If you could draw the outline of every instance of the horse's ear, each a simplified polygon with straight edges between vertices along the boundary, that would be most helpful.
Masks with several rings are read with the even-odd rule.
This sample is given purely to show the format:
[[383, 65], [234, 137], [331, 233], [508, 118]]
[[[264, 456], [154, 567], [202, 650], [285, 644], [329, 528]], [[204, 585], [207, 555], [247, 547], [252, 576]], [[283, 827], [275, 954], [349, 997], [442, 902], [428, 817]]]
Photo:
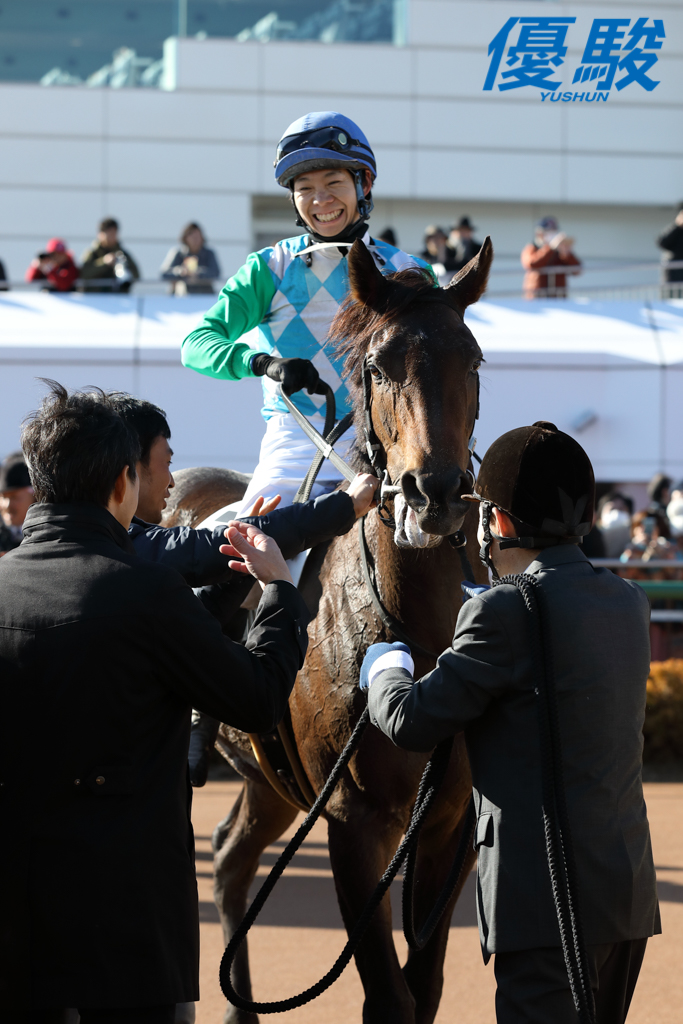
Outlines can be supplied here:
[[358, 302], [368, 306], [374, 310], [381, 311], [385, 309], [391, 286], [379, 270], [372, 255], [369, 250], [361, 239], [357, 239], [350, 250], [348, 258], [348, 268], [350, 291], [353, 298]]
[[466, 308], [477, 301], [485, 291], [493, 257], [493, 249], [490, 236], [486, 236], [479, 252], [466, 266], [462, 268], [443, 291], [450, 302], [462, 317]]

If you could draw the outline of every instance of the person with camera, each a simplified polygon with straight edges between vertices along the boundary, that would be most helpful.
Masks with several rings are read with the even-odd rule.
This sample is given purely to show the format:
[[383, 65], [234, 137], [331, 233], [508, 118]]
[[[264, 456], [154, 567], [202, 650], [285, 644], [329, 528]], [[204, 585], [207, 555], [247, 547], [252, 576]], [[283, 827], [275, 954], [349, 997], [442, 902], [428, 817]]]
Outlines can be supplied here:
[[[478, 505], [480, 556], [491, 573], [494, 587], [462, 584], [468, 598], [460, 612], [452, 645], [438, 658], [436, 668], [415, 682], [412, 657], [403, 644], [371, 645], [362, 666], [361, 686], [369, 689], [370, 720], [397, 745], [411, 751], [430, 751], [442, 741], [463, 730], [472, 773], [475, 824], [474, 845], [478, 855], [477, 902], [481, 945], [485, 962], [495, 955], [496, 1009], [498, 1024], [574, 1024], [579, 1019], [568, 975], [578, 946], [583, 1002], [595, 1001], [595, 1024], [624, 1024], [649, 937], [661, 930], [650, 836], [642, 785], [642, 732], [650, 657], [648, 598], [641, 588], [603, 568], [594, 568], [578, 547], [591, 528], [595, 495], [594, 475], [588, 456], [575, 440], [547, 421], [506, 432], [486, 451], [470, 501]], [[566, 922], [570, 903], [573, 912], [571, 934], [559, 931], [557, 906]]]
[[568, 294], [567, 287], [567, 276], [581, 273], [581, 262], [573, 251], [574, 240], [561, 231], [556, 218], [548, 216], [543, 218], [537, 223], [534, 236], [534, 241], [525, 246], [521, 254], [521, 262], [526, 272], [523, 285], [524, 297], [528, 299], [541, 298], [566, 298]]
[[71, 252], [67, 250], [66, 244], [60, 238], [53, 238], [48, 241], [44, 251], [38, 254], [32, 261], [26, 272], [25, 278], [27, 282], [43, 281], [48, 282], [42, 290], [58, 292], [70, 292], [75, 290], [75, 283], [79, 275], [79, 270], [74, 260]]
[[[140, 273], [135, 261], [129, 252], [122, 247], [118, 237], [119, 225], [115, 218], [107, 217], [100, 222], [96, 239], [82, 257], [80, 275], [85, 284], [85, 290], [89, 292], [124, 293], [129, 292], [133, 282], [140, 278]], [[96, 285], [97, 281], [109, 281], [108, 285]]]
[[[22, 442], [37, 500], [26, 516], [23, 545], [0, 559], [0, 662], [3, 684], [0, 700], [0, 791], [3, 836], [15, 838], [0, 845], [0, 995], [8, 1019], [50, 1024], [64, 1021], [66, 1007], [77, 1008], [83, 1024], [173, 1024], [176, 1004], [198, 999], [199, 926], [187, 758], [192, 706], [250, 733], [272, 730], [283, 715], [307, 646], [308, 613], [276, 543], [252, 524], [230, 523], [226, 549], [230, 566], [258, 580], [263, 594], [245, 646], [229, 641], [177, 571], [138, 557], [127, 532], [139, 502], [139, 443], [104, 392], [71, 393], [52, 381], [48, 397], [23, 429]], [[24, 724], [31, 721], [33, 743], [27, 745]], [[49, 751], [49, 764], [36, 751]]]

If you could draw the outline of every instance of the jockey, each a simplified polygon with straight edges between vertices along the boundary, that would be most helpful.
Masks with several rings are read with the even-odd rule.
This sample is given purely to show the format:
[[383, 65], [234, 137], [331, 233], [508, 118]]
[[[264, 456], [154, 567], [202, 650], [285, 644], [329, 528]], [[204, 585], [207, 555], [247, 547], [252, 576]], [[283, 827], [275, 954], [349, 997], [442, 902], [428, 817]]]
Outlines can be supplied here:
[[[279, 397], [278, 385], [283, 384], [298, 409], [322, 432], [325, 400], [318, 387], [321, 379], [335, 390], [337, 419], [350, 411], [350, 398], [342, 377], [342, 362], [325, 345], [331, 321], [348, 292], [347, 254], [355, 239], [363, 239], [384, 274], [411, 267], [427, 267], [424, 262], [370, 236], [367, 224], [373, 206], [371, 190], [376, 176], [375, 156], [363, 132], [352, 120], [334, 111], [309, 113], [289, 126], [278, 144], [274, 175], [279, 185], [289, 190], [298, 225], [306, 231], [253, 254], [224, 287], [217, 302], [182, 343], [182, 361], [185, 366], [218, 379], [233, 380], [256, 376], [263, 377], [265, 431], [258, 465], [237, 514], [244, 512], [259, 495], [282, 495], [282, 506], [290, 504], [317, 451]], [[324, 464], [311, 497], [334, 489], [342, 477], [328, 461]], [[353, 438], [347, 434], [336, 446], [342, 456], [350, 446]], [[258, 341], [251, 344], [242, 339], [245, 333], [258, 327]]]

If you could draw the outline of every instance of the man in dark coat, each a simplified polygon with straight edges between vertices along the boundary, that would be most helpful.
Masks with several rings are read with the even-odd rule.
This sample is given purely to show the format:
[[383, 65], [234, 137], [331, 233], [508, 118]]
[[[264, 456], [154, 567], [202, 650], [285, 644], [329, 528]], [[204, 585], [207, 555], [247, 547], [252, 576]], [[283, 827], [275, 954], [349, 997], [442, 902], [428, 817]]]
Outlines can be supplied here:
[[8, 550], [19, 545], [22, 539], [24, 521], [29, 508], [35, 499], [28, 471], [22, 452], [13, 452], [5, 458], [0, 467], [0, 521], [7, 529], [0, 551]]
[[454, 252], [454, 268], [457, 272], [466, 266], [480, 251], [482, 243], [473, 237], [475, 229], [468, 216], [463, 216], [451, 229], [449, 237], [449, 243]]
[[[164, 527], [159, 525], [174, 483], [170, 468], [173, 455], [169, 442], [171, 433], [165, 412], [151, 402], [123, 393], [116, 393], [110, 396], [118, 413], [136, 434], [140, 444], [140, 457], [136, 468], [139, 481], [138, 506], [128, 532], [138, 555], [164, 564], [176, 570], [195, 591], [196, 595], [233, 639], [239, 639], [247, 613], [237, 614], [253, 586], [253, 579], [229, 568], [225, 548], [226, 528], [224, 524], [213, 529], [182, 527]], [[256, 526], [275, 540], [286, 559], [347, 532], [356, 520], [370, 509], [379, 480], [371, 474], [359, 474], [346, 491], [335, 491], [308, 502], [277, 508], [259, 498], [251, 511], [260, 513], [239, 520]], [[214, 746], [220, 722], [194, 709], [189, 752], [190, 776], [193, 787], [202, 787], [207, 781], [210, 752]]]
[[[122, 247], [118, 237], [119, 225], [115, 219], [108, 217], [100, 221], [97, 237], [90, 247], [83, 253], [81, 259], [80, 278], [90, 283], [84, 286], [87, 292], [128, 293], [133, 282], [141, 277], [136, 263], [131, 254]], [[98, 285], [94, 282], [107, 280], [108, 284]]]
[[544, 794], [538, 703], [541, 671], [525, 602], [507, 574], [525, 573], [539, 584], [543, 598], [545, 642], [550, 646], [558, 704], [562, 771], [578, 881], [575, 893], [583, 926], [597, 1024], [620, 1024], [625, 1020], [649, 935], [660, 931], [654, 868], [641, 778], [646, 682], [649, 670], [649, 605], [639, 586], [591, 565], [577, 546], [593, 522], [594, 482], [590, 461], [577, 442], [543, 421], [502, 435], [486, 452], [472, 500], [479, 502], [481, 554], [498, 584], [492, 588], [468, 586], [473, 595], [460, 612], [452, 646], [441, 655], [433, 672], [413, 683], [411, 656], [399, 645], [380, 644], [368, 649], [360, 684], [369, 685], [370, 720], [399, 746], [427, 752], [446, 738], [464, 729], [472, 772], [476, 820], [474, 842], [478, 855], [477, 902], [481, 943], [485, 961], [495, 954], [497, 1020], [503, 1024], [574, 1024], [577, 1018], [564, 961], [546, 854], [542, 809]]
[[[187, 756], [192, 705], [245, 731], [269, 731], [280, 720], [306, 649], [307, 611], [276, 545], [260, 531], [244, 524], [228, 532], [232, 568], [257, 576], [264, 592], [245, 647], [230, 642], [176, 571], [137, 557], [126, 530], [138, 504], [138, 443], [104, 393], [70, 395], [57, 384], [22, 435], [37, 501], [28, 512], [22, 546], [0, 559], [0, 775], [4, 841], [0, 848], [0, 1005], [17, 1020], [32, 1006], [31, 1024], [62, 1021], [64, 1007], [78, 1007], [83, 1024], [172, 1024], [175, 1004], [198, 999], [198, 916]], [[30, 750], [17, 722], [40, 722]]]
[[[665, 269], [666, 282], [671, 283], [683, 283], [683, 266], [670, 268], [666, 265], [673, 262], [683, 263], [683, 202], [681, 202], [674, 220], [657, 239], [657, 245], [666, 252], [663, 258]], [[677, 296], [681, 292], [677, 290]]]

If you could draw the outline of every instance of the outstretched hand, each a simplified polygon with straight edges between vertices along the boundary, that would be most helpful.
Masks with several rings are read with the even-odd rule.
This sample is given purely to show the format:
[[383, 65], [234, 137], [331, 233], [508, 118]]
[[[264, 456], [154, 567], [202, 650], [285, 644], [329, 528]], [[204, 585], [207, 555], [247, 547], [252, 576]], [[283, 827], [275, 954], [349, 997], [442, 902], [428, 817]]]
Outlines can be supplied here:
[[[257, 497], [249, 511], [243, 514], [243, 518], [250, 518], [258, 516], [265, 516], [277, 508], [281, 500], [281, 495], [276, 495], [271, 498], [266, 498], [262, 496]], [[227, 537], [227, 529], [226, 534]]]
[[353, 502], [355, 514], [357, 519], [363, 516], [373, 507], [377, 504], [376, 496], [380, 481], [375, 475], [368, 473], [362, 473], [357, 475], [351, 483], [347, 491]]
[[230, 558], [229, 567], [236, 571], [254, 576], [263, 588], [269, 583], [279, 581], [293, 582], [289, 569], [276, 542], [256, 527], [234, 519], [228, 525], [226, 532], [229, 543], [220, 547], [220, 552]]

